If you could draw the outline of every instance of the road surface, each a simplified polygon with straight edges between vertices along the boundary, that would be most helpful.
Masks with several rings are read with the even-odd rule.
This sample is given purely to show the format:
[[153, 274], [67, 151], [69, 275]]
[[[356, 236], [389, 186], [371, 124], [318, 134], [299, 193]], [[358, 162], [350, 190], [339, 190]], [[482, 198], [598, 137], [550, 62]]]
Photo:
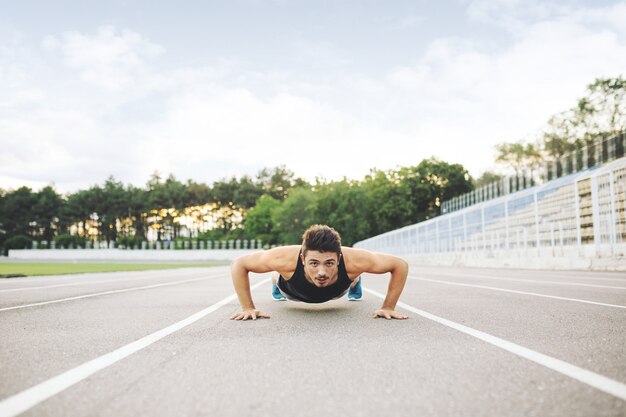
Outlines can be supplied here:
[[535, 271], [464, 268], [412, 268], [398, 309], [411, 317], [403, 322], [371, 318], [371, 313], [381, 305], [388, 276], [364, 276], [364, 301], [339, 300], [317, 305], [272, 301], [268, 274], [252, 275], [253, 294], [257, 307], [272, 317], [246, 323], [228, 320], [239, 309], [227, 267], [2, 279], [0, 285], [0, 416], [290, 416], [626, 416], [626, 274], [615, 273]]

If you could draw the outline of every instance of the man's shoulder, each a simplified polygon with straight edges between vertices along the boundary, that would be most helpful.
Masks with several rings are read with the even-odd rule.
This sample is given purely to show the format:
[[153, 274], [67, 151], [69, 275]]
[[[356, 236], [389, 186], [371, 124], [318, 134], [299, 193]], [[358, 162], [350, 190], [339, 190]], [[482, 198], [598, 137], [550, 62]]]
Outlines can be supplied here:
[[299, 246], [284, 246], [265, 250], [256, 251], [238, 257], [234, 262], [242, 265], [250, 271], [257, 272], [268, 272], [272, 271], [283, 272], [287, 272], [295, 268], [297, 262], [299, 250]]
[[373, 253], [367, 250], [363, 249], [342, 246], [342, 252], [343, 256], [347, 269], [363, 269], [372, 262]]
[[345, 246], [340, 247], [344, 256], [355, 257], [360, 257], [372, 255], [372, 252], [369, 251], [364, 249], [357, 248]]
[[264, 252], [264, 256], [266, 256], [275, 271], [279, 273], [283, 276], [291, 276], [296, 269], [301, 246], [297, 245], [290, 245], [288, 246], [282, 246], [270, 249]]
[[274, 256], [283, 256], [290, 257], [298, 255], [301, 248], [301, 246], [297, 245], [289, 245], [285, 246], [279, 246], [268, 250], [265, 252]]
[[281, 266], [285, 266], [296, 265], [301, 246], [297, 245], [289, 245], [287, 246], [282, 246], [273, 248], [265, 251], [264, 255], [268, 258], [272, 259]]

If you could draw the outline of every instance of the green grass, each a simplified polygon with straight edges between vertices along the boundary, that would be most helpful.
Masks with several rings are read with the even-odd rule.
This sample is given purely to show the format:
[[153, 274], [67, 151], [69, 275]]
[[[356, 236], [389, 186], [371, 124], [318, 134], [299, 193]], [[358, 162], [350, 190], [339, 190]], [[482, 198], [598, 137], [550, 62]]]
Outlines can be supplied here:
[[42, 262], [32, 263], [4, 262], [0, 264], [0, 278], [4, 278], [20, 276], [55, 275], [98, 272], [132, 271], [197, 267], [204, 267], [215, 266], [214, 264], [204, 263], [187, 264], [179, 263], [138, 264], [132, 263], [74, 263]]

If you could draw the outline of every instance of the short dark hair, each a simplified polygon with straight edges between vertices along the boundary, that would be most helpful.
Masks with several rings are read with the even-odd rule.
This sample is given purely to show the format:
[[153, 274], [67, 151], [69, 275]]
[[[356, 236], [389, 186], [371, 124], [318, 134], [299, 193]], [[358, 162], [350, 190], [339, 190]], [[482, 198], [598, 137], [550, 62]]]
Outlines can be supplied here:
[[334, 229], [326, 225], [315, 224], [309, 227], [304, 233], [302, 237], [302, 252], [305, 257], [308, 250], [312, 250], [322, 252], [334, 252], [340, 255], [341, 253], [341, 238], [338, 232]]

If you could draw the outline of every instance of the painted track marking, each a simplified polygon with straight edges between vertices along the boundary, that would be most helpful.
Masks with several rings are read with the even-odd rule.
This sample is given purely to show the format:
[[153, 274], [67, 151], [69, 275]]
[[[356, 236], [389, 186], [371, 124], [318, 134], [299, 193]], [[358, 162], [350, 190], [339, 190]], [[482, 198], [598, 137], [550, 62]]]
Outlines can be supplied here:
[[[397, 306], [443, 325], [451, 328], [476, 338], [555, 371], [620, 399], [626, 402], [626, 385], [620, 382], [566, 362], [535, 351], [489, 334], [429, 313], [411, 306], [402, 302], [398, 302]], [[368, 288], [363, 287], [363, 290], [384, 300], [386, 296]]]
[[597, 302], [586, 300], [563, 297], [530, 292], [506, 289], [494, 287], [472, 284], [467, 284], [441, 280], [415, 277], [410, 275], [409, 279], [416, 280], [425, 281], [449, 285], [453, 285], [498, 291], [512, 293], [516, 294], [536, 296], [539, 297], [555, 299], [582, 303], [622, 309], [626, 309], [626, 306]]
[[[132, 281], [136, 280], [145, 279], [152, 279], [154, 278], [167, 277], [163, 275], [150, 275], [150, 276], [123, 278], [103, 280], [93, 281], [87, 281], [71, 283], [40, 286], [30, 287], [25, 287], [5, 289], [0, 289], [0, 293], [11, 292], [24, 291], [40, 289], [56, 288], [61, 287], [78, 286], [94, 284], [107, 283], [112, 283]], [[188, 274], [191, 276], [198, 276], [205, 273], [197, 272], [193, 274]]]
[[558, 281], [535, 280], [520, 278], [506, 278], [487, 275], [465, 274], [443, 273], [425, 273], [424, 275], [447, 277], [472, 278], [481, 279], [488, 279], [502, 281], [516, 281], [547, 284], [555, 284], [569, 286], [577, 286], [597, 288], [614, 289], [626, 290], [626, 287], [620, 286], [612, 286], [592, 284], [577, 283]]
[[146, 277], [153, 277], [166, 276], [175, 271], [179, 273], [185, 272], [192, 273], [202, 272], [202, 270], [217, 269], [220, 267], [216, 266], [214, 267], [201, 267], [179, 268], [174, 267], [169, 269], [141, 270], [133, 271], [90, 272], [58, 275], [46, 275], [19, 277], [14, 278], [0, 279], [0, 287], [9, 286], [16, 283], [44, 283], [54, 281], [74, 281], [84, 279], [85, 275], [91, 276], [106, 277], [112, 280], [117, 280], [119, 275], [124, 275], [129, 274]]
[[94, 297], [140, 290], [155, 288], [180, 284], [191, 282], [198, 281], [221, 276], [227, 276], [228, 274], [223, 273], [218, 275], [189, 279], [185, 280], [181, 280], [139, 287], [135, 287], [117, 290], [113, 290], [102, 292], [88, 294], [60, 299], [47, 301], [15, 306], [10, 307], [0, 308], [0, 312], [20, 309], [45, 305]]
[[[12, 396], [0, 401], [0, 417], [14, 417], [96, 373], [137, 352], [151, 345], [169, 335], [188, 326], [236, 299], [238, 295], [234, 294], [180, 321], [108, 353], [69, 370]], [[252, 290], [270, 281], [270, 277], [250, 287]]]

